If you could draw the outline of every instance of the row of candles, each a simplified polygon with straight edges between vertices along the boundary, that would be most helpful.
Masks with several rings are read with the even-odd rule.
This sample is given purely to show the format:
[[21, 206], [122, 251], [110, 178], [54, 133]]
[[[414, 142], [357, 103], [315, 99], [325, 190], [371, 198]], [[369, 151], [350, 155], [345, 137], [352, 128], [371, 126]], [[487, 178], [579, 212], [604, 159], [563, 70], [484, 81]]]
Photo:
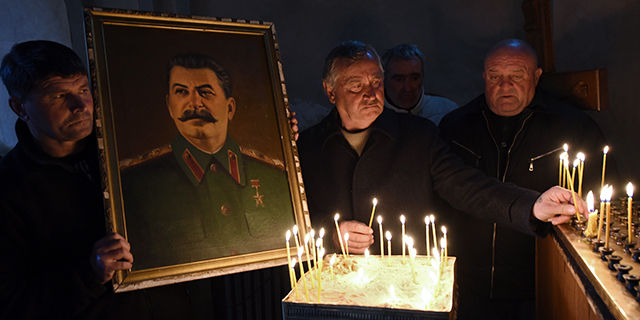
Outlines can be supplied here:
[[[323, 245], [324, 227], [319, 231], [319, 239], [315, 240], [315, 232], [312, 228], [304, 238], [304, 246], [301, 245], [302, 241], [298, 237], [298, 227], [294, 224], [293, 233], [297, 250], [297, 259], [291, 257], [290, 246], [291, 231], [286, 232], [286, 244], [291, 286], [296, 292], [296, 297], [299, 297], [295, 267], [299, 265], [307, 302], [309, 302], [308, 288], [304, 270], [302, 255], [306, 253], [308, 269], [310, 276], [311, 288], [315, 290], [314, 277], [318, 283], [318, 302], [320, 302], [321, 284], [321, 273], [325, 250]], [[425, 236], [427, 259], [429, 266], [431, 262], [431, 254], [433, 254], [438, 271], [438, 281], [447, 263], [448, 252], [447, 241], [447, 230], [445, 226], [441, 228], [443, 236], [440, 241], [440, 252], [437, 248], [437, 235], [434, 215], [425, 216]], [[413, 239], [405, 234], [405, 217], [401, 214], [402, 234], [403, 243], [402, 250], [402, 264], [405, 265], [406, 249], [408, 249], [413, 282], [416, 283], [414, 261], [417, 255]], [[381, 259], [384, 259], [385, 252], [384, 247], [384, 235], [386, 236], [388, 247], [387, 253], [389, 267], [391, 258], [391, 242], [392, 236], [390, 232], [383, 233], [382, 218], [379, 214], [377, 220], [379, 227], [381, 254]], [[349, 253], [348, 246], [349, 234], [345, 232], [344, 237], [338, 237], [342, 252], [343, 259], [349, 259]], [[337, 256], [333, 253], [330, 263], [331, 280], [333, 280], [333, 266]], [[339, 214], [335, 214], [334, 219], [337, 233], [341, 235], [339, 224]], [[377, 199], [374, 198], [370, 222], [371, 225], [377, 204]], [[430, 233], [433, 233], [433, 240], [434, 246], [430, 253]], [[365, 259], [369, 259], [369, 249], [364, 250]], [[309, 244], [311, 244], [311, 250], [315, 250], [310, 258]], [[311, 262], [313, 258], [313, 267]], [[438, 289], [436, 285], [436, 293]]]

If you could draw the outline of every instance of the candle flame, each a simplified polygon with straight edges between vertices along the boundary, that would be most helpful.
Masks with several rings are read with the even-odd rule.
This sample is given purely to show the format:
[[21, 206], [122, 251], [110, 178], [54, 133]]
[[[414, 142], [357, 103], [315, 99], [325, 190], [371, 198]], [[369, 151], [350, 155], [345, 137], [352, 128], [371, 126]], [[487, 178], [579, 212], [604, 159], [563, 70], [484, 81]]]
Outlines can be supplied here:
[[414, 243], [413, 239], [411, 237], [405, 236], [405, 243], [411, 248], [413, 247]]
[[310, 236], [309, 234], [306, 234], [304, 238], [304, 241], [305, 245], [308, 244]]
[[605, 155], [607, 154], [609, 150], [609, 146], [605, 146], [603, 152], [604, 156]]
[[586, 161], [585, 160], [585, 156], [584, 153], [580, 152], [577, 154], [577, 158], [582, 162]]
[[370, 254], [368, 249], [365, 249], [364, 255], [365, 253], [365, 258], [368, 259]]
[[324, 236], [325, 232], [324, 228], [321, 228], [319, 234], [319, 238], [321, 238], [321, 240]]
[[415, 258], [417, 254], [417, 250], [415, 248], [411, 248], [410, 251], [410, 257], [411, 259], [415, 259]]
[[448, 234], [447, 233], [447, 230], [445, 226], [442, 226], [441, 229], [444, 235]]
[[292, 258], [292, 260], [290, 266], [291, 268], [295, 268], [297, 262], [296, 258]]
[[320, 238], [316, 240], [316, 247], [319, 248], [321, 247], [322, 241]]
[[613, 191], [613, 189], [611, 185], [609, 185], [606, 195], [606, 202], [610, 202], [612, 197]]
[[565, 152], [564, 152], [560, 155], [560, 159], [561, 161], [564, 160], [567, 156], [568, 158], [568, 154]]
[[298, 229], [297, 225], [294, 225], [292, 229], [293, 231], [294, 236], [297, 236], [298, 230]]
[[338, 221], [339, 220], [339, 216], [340, 216], [337, 212], [336, 215], [334, 217], [334, 221]]
[[330, 260], [330, 266], [333, 266], [334, 262], [335, 264], [336, 256], [336, 255], [335, 252]]
[[600, 198], [601, 202], [605, 202], [606, 200], [606, 195], [608, 191], [608, 185], [605, 185], [602, 189], [600, 194]]
[[374, 207], [377, 206], [377, 200], [375, 197], [372, 202], [373, 202], [373, 205]]
[[390, 241], [392, 237], [390, 232], [388, 231], [386, 231], [386, 238], [389, 242]]
[[315, 233], [314, 229], [311, 229], [310, 233], [311, 237], [311, 238], [315, 238]]
[[435, 219], [434, 215], [430, 215], [430, 219], [431, 223], [434, 223]]
[[286, 233], [286, 241], [289, 242], [291, 236], [291, 232], [289, 229]]
[[573, 167], [575, 168], [579, 165], [580, 161], [579, 159], [575, 159], [573, 163]]
[[443, 251], [446, 246], [446, 240], [443, 236], [443, 238], [441, 238], [441, 248]]
[[563, 161], [565, 167], [568, 168], [569, 164], [569, 162], [568, 157], [565, 157]]
[[440, 257], [439, 252], [435, 246], [432, 249], [432, 254], [433, 256], [436, 260], [438, 262], [440, 261]]
[[568, 144], [565, 143], [563, 146], [563, 150], [566, 152], [568, 152], [568, 147], [569, 149]]
[[594, 196], [592, 191], [590, 190], [587, 196], [587, 203], [589, 212], [593, 212], [594, 210]]
[[405, 224], [405, 219], [404, 215], [401, 215], [400, 218], [401, 223], [404, 224]]
[[430, 216], [425, 216], [425, 220], [424, 218], [425, 222], [425, 224], [428, 226], [430, 222], [429, 217]]
[[304, 247], [299, 247], [298, 252], [298, 254], [297, 254], [300, 259], [304, 251]]
[[348, 242], [349, 238], [349, 233], [345, 233], [344, 236], [345, 243], [346, 242]]
[[382, 224], [382, 217], [379, 215], [377, 218], [378, 223], [381, 224]]
[[633, 186], [631, 182], [629, 182], [626, 188], [628, 197], [631, 198], [633, 198], [633, 194], [634, 190]]
[[325, 253], [325, 249], [323, 248], [321, 250], [320, 248], [319, 254], [319, 258], [317, 259], [321, 260], [324, 257]]

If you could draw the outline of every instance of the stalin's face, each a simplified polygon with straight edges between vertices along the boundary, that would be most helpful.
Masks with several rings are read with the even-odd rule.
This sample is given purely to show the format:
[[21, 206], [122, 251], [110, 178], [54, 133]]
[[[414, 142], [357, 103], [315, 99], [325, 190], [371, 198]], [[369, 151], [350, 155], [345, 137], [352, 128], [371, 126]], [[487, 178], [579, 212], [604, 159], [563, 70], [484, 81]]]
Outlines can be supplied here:
[[215, 152], [221, 148], [226, 139], [228, 123], [233, 117], [236, 109], [235, 100], [231, 97], [226, 97], [217, 77], [214, 71], [208, 68], [192, 69], [176, 66], [171, 69], [169, 83], [169, 93], [166, 98], [168, 109], [180, 133], [191, 143], [204, 151]]

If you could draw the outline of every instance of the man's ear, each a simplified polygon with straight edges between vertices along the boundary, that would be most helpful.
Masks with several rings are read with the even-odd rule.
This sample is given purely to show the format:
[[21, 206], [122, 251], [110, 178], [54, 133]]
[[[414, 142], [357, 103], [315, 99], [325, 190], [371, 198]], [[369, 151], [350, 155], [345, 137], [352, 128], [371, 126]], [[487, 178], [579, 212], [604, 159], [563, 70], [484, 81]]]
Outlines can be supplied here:
[[326, 94], [330, 100], [331, 103], [335, 104], [335, 96], [333, 90], [330, 85], [329, 83], [323, 81], [323, 87]]
[[9, 103], [10, 107], [13, 111], [19, 118], [25, 122], [27, 122], [29, 118], [24, 107], [24, 102], [20, 99], [13, 96], [9, 98]]
[[228, 120], [231, 121], [235, 113], [236, 109], [236, 103], [234, 98], [232, 97], [228, 99]]
[[540, 68], [537, 68], [534, 73], [535, 79], [535, 86], [537, 86], [539, 80], [541, 75], [543, 72], [544, 71]]

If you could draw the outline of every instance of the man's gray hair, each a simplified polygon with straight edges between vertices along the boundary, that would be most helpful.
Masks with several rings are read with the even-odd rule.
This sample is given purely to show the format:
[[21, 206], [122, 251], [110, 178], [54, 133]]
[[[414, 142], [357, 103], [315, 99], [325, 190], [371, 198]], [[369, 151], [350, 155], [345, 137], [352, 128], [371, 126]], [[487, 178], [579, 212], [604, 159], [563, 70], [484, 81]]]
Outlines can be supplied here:
[[425, 57], [422, 52], [418, 49], [416, 45], [409, 43], [405, 43], [396, 46], [389, 49], [383, 54], [382, 59], [382, 64], [385, 70], [388, 66], [389, 61], [394, 60], [410, 60], [416, 58], [420, 59], [422, 72], [424, 73]]
[[324, 66], [322, 80], [327, 83], [333, 89], [335, 86], [338, 75], [335, 69], [337, 61], [342, 60], [348, 60], [352, 64], [363, 59], [367, 53], [372, 55], [377, 60], [381, 70], [384, 70], [380, 62], [380, 58], [375, 49], [370, 45], [366, 45], [359, 41], [346, 41], [332, 49], [326, 58]]

